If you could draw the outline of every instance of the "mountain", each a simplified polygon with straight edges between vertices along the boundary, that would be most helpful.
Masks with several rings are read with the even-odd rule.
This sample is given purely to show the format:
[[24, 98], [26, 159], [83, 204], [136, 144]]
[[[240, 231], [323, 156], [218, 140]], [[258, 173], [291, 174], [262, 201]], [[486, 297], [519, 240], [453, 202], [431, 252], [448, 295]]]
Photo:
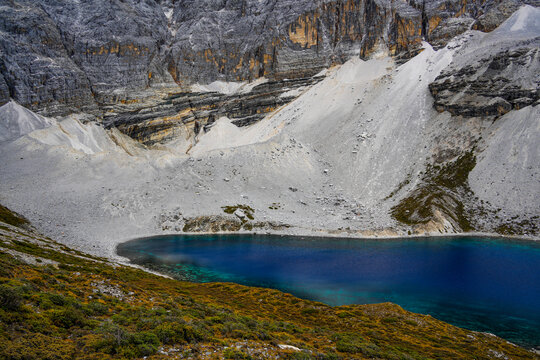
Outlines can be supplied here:
[[115, 104], [127, 99], [132, 91], [167, 85], [252, 80], [263, 77], [274, 79], [309, 77], [334, 64], [340, 64], [355, 56], [366, 58], [383, 48], [402, 62], [420, 52], [423, 38], [437, 46], [444, 46], [450, 38], [472, 27], [491, 31], [522, 4], [540, 5], [538, 0], [512, 1], [488, 0], [334, 0], [300, 0], [237, 0], [173, 1], [169, 0], [121, 1], [98, 0], [65, 2], [48, 0], [1, 0], [0, 5], [1, 56], [0, 69], [0, 101], [6, 102], [9, 96], [22, 105], [45, 115], [64, 115], [78, 111], [90, 112], [102, 117], [105, 105]]
[[188, 356], [211, 359], [215, 354], [229, 358], [428, 358], [533, 358], [537, 355], [489, 334], [458, 329], [427, 316], [410, 313], [393, 304], [334, 307], [295, 298], [277, 291], [230, 284], [193, 284], [166, 279], [122, 265], [115, 246], [129, 239], [160, 234], [210, 232], [250, 232], [308, 236], [387, 237], [468, 234], [540, 239], [540, 107], [540, 2], [532, 0], [197, 0], [73, 0], [0, 0], [0, 204], [0, 217], [0, 354], [10, 359], [126, 358]]
[[[538, 8], [518, 2], [474, 1], [403, 1], [291, 2], [287, 1], [111, 2], [112, 11], [100, 1], [62, 3], [51, 1], [3, 1], [0, 7], [3, 90], [7, 88], [2, 113], [0, 192], [3, 202], [26, 216], [43, 232], [92, 253], [114, 257], [114, 244], [128, 238], [167, 232], [236, 230], [362, 236], [393, 236], [473, 232], [538, 237], [540, 170], [538, 107], [540, 17]], [[252, 209], [253, 220], [240, 219], [227, 211], [233, 208]]]

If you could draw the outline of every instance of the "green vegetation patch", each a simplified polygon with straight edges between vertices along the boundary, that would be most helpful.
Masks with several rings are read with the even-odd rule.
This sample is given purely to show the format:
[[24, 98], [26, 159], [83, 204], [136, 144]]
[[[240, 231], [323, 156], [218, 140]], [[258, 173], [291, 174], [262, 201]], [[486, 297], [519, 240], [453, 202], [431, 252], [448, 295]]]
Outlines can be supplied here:
[[29, 221], [20, 215], [16, 213], [1, 205], [0, 206], [0, 222], [3, 222], [13, 226], [20, 227], [22, 227], [26, 225], [29, 225]]
[[463, 192], [470, 193], [470, 189], [468, 183], [468, 174], [473, 170], [476, 165], [476, 158], [472, 150], [452, 161], [443, 165], [427, 166], [422, 185], [413, 190], [410, 195], [401, 200], [391, 211], [392, 216], [398, 221], [411, 226], [428, 223], [430, 221], [435, 219], [435, 211], [438, 210], [448, 218], [452, 219], [463, 231], [470, 231], [474, 229], [467, 217], [463, 204], [459, 199], [458, 193]]
[[534, 216], [530, 219], [526, 219], [526, 220], [506, 222], [496, 227], [495, 230], [497, 233], [505, 235], [511, 235], [534, 234], [538, 234], [540, 231], [540, 216]]
[[239, 209], [243, 211], [248, 219], [250, 220], [254, 220], [254, 216], [255, 210], [251, 207], [247, 205], [243, 204], [236, 204], [238, 205], [230, 206], [223, 206], [222, 208], [224, 212], [225, 213], [230, 214], [234, 214], [235, 211]]

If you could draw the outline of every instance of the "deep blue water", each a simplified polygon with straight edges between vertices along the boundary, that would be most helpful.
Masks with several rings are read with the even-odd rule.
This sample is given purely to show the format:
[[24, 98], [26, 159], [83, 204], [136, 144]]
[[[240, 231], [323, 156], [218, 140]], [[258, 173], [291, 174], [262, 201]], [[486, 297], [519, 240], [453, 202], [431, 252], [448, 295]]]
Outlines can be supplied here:
[[118, 253], [136, 263], [175, 275], [180, 278], [198, 282], [233, 282], [246, 285], [274, 288], [308, 299], [320, 301], [332, 305], [377, 303], [389, 301], [400, 305], [410, 311], [426, 314], [458, 326], [474, 330], [491, 332], [518, 344], [528, 347], [540, 347], [540, 247], [539, 243], [467, 237], [459, 238], [440, 238], [373, 240], [274, 236], [270, 235], [183, 235], [137, 239], [118, 246]]

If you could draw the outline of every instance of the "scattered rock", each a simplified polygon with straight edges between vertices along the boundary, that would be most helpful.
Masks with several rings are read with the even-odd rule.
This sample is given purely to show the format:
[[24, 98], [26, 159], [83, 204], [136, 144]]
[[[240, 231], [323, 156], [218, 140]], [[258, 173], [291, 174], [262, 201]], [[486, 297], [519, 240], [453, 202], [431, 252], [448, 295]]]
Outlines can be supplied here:
[[246, 215], [242, 209], [236, 209], [233, 214], [239, 218], [239, 219], [244, 220], [246, 217]]
[[283, 349], [295, 351], [301, 351], [301, 349], [297, 347], [290, 345], [282, 344], [278, 344], [278, 347], [281, 349]]

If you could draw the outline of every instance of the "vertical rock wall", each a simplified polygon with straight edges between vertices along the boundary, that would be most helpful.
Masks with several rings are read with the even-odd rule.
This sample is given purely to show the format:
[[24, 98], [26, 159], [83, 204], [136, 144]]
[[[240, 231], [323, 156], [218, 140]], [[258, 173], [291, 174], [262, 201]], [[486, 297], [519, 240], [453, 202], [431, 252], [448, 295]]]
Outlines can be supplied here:
[[472, 27], [482, 30], [491, 30], [521, 4], [540, 5], [540, 0], [254, 0], [203, 1], [183, 0], [95, 0], [66, 2], [58, 0], [0, 0], [0, 102], [10, 97], [27, 107], [48, 115], [60, 115], [78, 111], [93, 112], [101, 117], [100, 105], [122, 100], [122, 94], [162, 84], [185, 85], [195, 82], [207, 83], [217, 80], [236, 81], [250, 80], [264, 76], [276, 79], [308, 77], [333, 64], [341, 63], [354, 56], [370, 57], [376, 51], [383, 50], [403, 61], [418, 53], [423, 39], [442, 47], [451, 37]]

